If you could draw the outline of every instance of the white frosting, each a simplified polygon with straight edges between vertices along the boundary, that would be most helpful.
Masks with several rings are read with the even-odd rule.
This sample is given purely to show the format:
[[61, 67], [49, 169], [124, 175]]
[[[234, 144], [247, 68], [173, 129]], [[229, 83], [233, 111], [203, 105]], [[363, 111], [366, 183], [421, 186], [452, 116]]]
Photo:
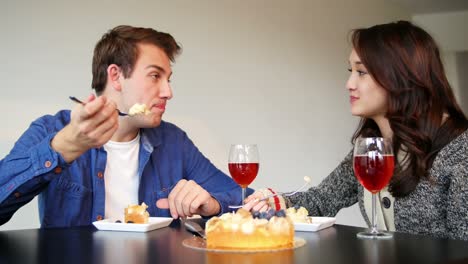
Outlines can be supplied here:
[[244, 222], [241, 226], [241, 231], [246, 234], [252, 234], [255, 230], [255, 225], [253, 221], [248, 221]]
[[286, 222], [287, 222], [287, 219], [283, 217], [277, 217], [275, 216], [271, 218], [269, 222], [269, 230], [270, 230], [275, 233], [283, 233], [288, 232], [288, 228], [289, 228]]
[[233, 223], [232, 222], [231, 227], [233, 231], [237, 231], [239, 228], [239, 223]]

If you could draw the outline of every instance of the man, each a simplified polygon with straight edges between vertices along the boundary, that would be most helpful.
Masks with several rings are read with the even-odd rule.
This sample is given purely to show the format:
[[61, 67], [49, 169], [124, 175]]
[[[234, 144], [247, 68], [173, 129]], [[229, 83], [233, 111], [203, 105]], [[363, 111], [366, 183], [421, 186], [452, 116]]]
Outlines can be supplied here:
[[[44, 116], [35, 121], [16, 143], [13, 149], [0, 163], [0, 224], [7, 222], [18, 209], [39, 194], [39, 210], [41, 227], [51, 227], [88, 225], [104, 218], [123, 219], [124, 208], [131, 204], [147, 203], [150, 216], [171, 216], [175, 218], [194, 215], [211, 216], [226, 212], [229, 204], [241, 204], [241, 192], [237, 184], [219, 170], [205, 158], [182, 130], [172, 124], [162, 121], [167, 101], [172, 98], [170, 79], [172, 72], [171, 63], [181, 50], [171, 35], [148, 28], [139, 28], [128, 26], [118, 26], [105, 34], [95, 47], [93, 62], [93, 78], [92, 85], [98, 96], [90, 95], [83, 104], [77, 104], [72, 111], [64, 110], [53, 116]], [[118, 116], [118, 111], [127, 112], [136, 103], [145, 103], [150, 113], [133, 116]]]

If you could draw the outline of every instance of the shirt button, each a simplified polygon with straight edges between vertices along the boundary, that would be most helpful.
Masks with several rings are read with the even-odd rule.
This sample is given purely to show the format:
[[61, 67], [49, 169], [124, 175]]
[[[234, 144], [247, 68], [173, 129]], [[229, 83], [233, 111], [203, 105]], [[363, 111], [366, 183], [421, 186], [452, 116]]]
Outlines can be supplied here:
[[14, 196], [17, 198], [18, 198], [22, 195], [21, 194], [20, 192], [16, 192], [15, 194], [14, 192]]
[[54, 170], [55, 173], [58, 174], [62, 172], [62, 168], [60, 167], [56, 167]]
[[44, 164], [45, 167], [47, 168], [51, 167], [52, 164], [51, 161], [47, 160]]
[[98, 215], [96, 219], [99, 221], [103, 219], [102, 215]]
[[102, 172], [98, 172], [97, 175], [97, 177], [102, 179], [103, 177], [103, 173]]
[[391, 202], [389, 198], [388, 197], [384, 197], [382, 200], [383, 207], [386, 209], [389, 209], [391, 205]]

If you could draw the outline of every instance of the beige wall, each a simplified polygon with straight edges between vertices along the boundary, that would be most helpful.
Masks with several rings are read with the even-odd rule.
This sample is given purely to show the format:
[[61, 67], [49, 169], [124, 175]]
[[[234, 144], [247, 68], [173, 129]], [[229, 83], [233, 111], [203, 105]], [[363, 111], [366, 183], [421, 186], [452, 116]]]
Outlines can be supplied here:
[[464, 11], [448, 12], [429, 14], [420, 14], [412, 16], [412, 20], [416, 23], [427, 29], [439, 44], [442, 50], [459, 52], [468, 50], [468, 31], [467, 27], [468, 23], [468, 10]]
[[[261, 166], [259, 176], [251, 186], [255, 188], [267, 186], [282, 190], [290, 190], [301, 185], [304, 174], [311, 176], [314, 184], [318, 184], [350, 150], [350, 138], [358, 120], [350, 116], [348, 98], [344, 85], [347, 78], [347, 60], [350, 49], [347, 40], [349, 29], [400, 19], [410, 19], [409, 14], [391, 4], [373, 0], [336, 0], [320, 1], [316, 0], [196, 1], [113, 1], [109, 0], [69, 1], [32, 1], [0, 1], [1, 60], [0, 69], [1, 90], [0, 111], [7, 114], [0, 118], [3, 128], [0, 132], [0, 157], [6, 155], [14, 142], [35, 117], [73, 106], [66, 97], [73, 95], [84, 98], [90, 91], [91, 70], [90, 65], [93, 46], [101, 35], [110, 28], [119, 24], [129, 24], [150, 27], [169, 32], [183, 45], [184, 51], [174, 67], [173, 84], [175, 97], [167, 106], [166, 119], [184, 128], [199, 147], [218, 167], [227, 172], [227, 156], [229, 145], [235, 142], [255, 142], [260, 146]], [[38, 226], [36, 200], [17, 213], [11, 221], [0, 229], [29, 228]], [[356, 207], [340, 212], [337, 223], [352, 225], [363, 225], [362, 217]]]

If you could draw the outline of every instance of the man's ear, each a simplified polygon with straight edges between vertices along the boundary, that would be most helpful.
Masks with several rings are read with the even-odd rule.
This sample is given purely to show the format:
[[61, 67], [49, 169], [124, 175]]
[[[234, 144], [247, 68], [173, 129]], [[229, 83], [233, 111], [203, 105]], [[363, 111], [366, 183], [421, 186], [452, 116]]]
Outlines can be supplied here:
[[112, 64], [107, 67], [107, 71], [108, 83], [112, 85], [111, 86], [114, 90], [121, 91], [121, 88], [120, 77], [122, 73], [122, 72], [119, 66], [115, 64]]

